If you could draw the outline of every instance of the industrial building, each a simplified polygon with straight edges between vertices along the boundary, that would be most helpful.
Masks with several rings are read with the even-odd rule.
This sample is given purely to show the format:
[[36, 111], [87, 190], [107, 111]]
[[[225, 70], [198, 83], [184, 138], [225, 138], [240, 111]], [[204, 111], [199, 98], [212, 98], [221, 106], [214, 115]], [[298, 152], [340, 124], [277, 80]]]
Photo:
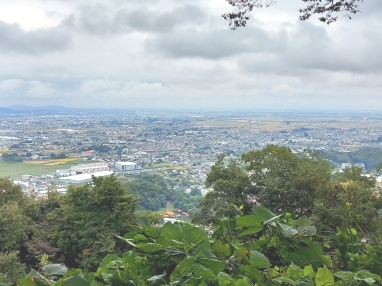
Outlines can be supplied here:
[[60, 181], [67, 184], [79, 184], [89, 182], [92, 180], [92, 176], [97, 177], [102, 177], [109, 176], [113, 174], [113, 172], [109, 171], [102, 171], [104, 172], [99, 172], [91, 174], [81, 174], [72, 176], [64, 177], [59, 178]]
[[118, 171], [128, 171], [137, 170], [138, 168], [137, 164], [133, 162], [116, 162], [115, 165], [115, 169]]
[[99, 172], [109, 171], [109, 165], [106, 163], [97, 163], [93, 164], [81, 164], [76, 166], [72, 166], [71, 169], [77, 172], [77, 174], [91, 174]]

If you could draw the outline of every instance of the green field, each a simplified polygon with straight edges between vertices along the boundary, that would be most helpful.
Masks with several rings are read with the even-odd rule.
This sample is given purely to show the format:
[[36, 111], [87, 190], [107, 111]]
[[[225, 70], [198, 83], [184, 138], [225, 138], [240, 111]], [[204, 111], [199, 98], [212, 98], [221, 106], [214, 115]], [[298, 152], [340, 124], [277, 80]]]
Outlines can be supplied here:
[[71, 161], [70, 163], [58, 165], [51, 165], [33, 164], [18, 162], [16, 163], [0, 162], [0, 177], [8, 177], [16, 179], [21, 177], [23, 175], [38, 175], [49, 174], [53, 173], [57, 170], [70, 168], [70, 167], [79, 163], [84, 163], [81, 159], [76, 161]]
[[156, 164], [153, 164], [149, 167], [146, 168], [148, 169], [152, 168], [151, 169], [161, 168], [165, 168], [174, 166], [174, 164], [170, 163], [154, 163]]

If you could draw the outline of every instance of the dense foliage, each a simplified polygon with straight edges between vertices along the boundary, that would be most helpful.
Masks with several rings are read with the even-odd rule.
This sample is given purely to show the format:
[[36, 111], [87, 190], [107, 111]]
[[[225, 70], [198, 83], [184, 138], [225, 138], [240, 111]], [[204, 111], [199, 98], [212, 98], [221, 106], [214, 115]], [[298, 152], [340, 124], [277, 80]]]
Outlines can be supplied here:
[[2, 274], [4, 282], [16, 282], [18, 277], [23, 274], [26, 269], [19, 259], [19, 255], [22, 248], [32, 235], [37, 231], [36, 226], [33, 222], [39, 212], [35, 203], [35, 202], [22, 192], [21, 187], [13, 184], [8, 179], [0, 178], [0, 274]]
[[1, 157], [4, 162], [21, 162], [24, 160], [16, 153], [3, 153]]
[[[201, 203], [200, 213], [197, 207], [202, 197], [199, 189], [193, 188], [189, 194], [170, 185], [165, 178], [155, 175], [143, 174], [123, 185], [115, 177], [93, 178], [92, 182], [79, 187], [71, 187], [65, 195], [52, 192], [43, 200], [24, 194], [19, 186], [13, 184], [7, 179], [0, 179], [0, 285], [12, 285], [30, 269], [35, 269], [18, 283], [23, 286], [44, 285], [279, 285], [380, 285], [382, 272], [381, 217], [382, 201], [374, 178], [364, 177], [360, 168], [350, 168], [341, 173], [332, 174], [326, 160], [313, 153], [295, 154], [288, 148], [271, 145], [263, 149], [243, 154], [242, 159], [227, 161], [221, 155], [207, 176], [206, 185], [210, 190]], [[194, 222], [203, 226], [180, 223], [160, 225], [160, 215], [144, 211], [134, 212], [149, 197], [160, 198], [161, 194], [165, 201], [173, 201], [175, 206], [195, 213]]]
[[334, 237], [324, 238], [316, 234], [315, 228], [303, 219], [293, 220], [286, 216], [277, 216], [263, 207], [254, 207], [252, 215], [239, 216], [235, 219], [222, 219], [212, 235], [208, 236], [204, 230], [193, 225], [178, 223], [167, 223], [162, 227], [155, 227], [142, 220], [138, 221], [138, 225], [130, 226], [131, 231], [123, 237], [119, 237], [125, 244], [126, 251], [123, 255], [109, 254], [101, 261], [97, 270], [93, 273], [80, 270], [68, 270], [60, 265], [47, 265], [43, 270], [48, 277], [57, 277], [59, 281], [53, 281], [34, 271], [20, 281], [20, 286], [39, 285], [193, 285], [245, 286], [258, 285], [315, 285], [320, 286], [343, 285], [381, 285], [382, 265], [382, 247], [360, 242], [361, 237], [355, 229], [340, 229]]
[[183, 187], [178, 189], [172, 187], [169, 182], [159, 175], [153, 174], [146, 174], [144, 173], [137, 176], [127, 183], [127, 187], [131, 193], [136, 194], [139, 198], [139, 207], [143, 210], [157, 211], [162, 208], [166, 208], [167, 203], [173, 203], [175, 208], [180, 209], [183, 211], [187, 212], [194, 209], [198, 210], [203, 196], [202, 196], [200, 192], [186, 194]]
[[115, 244], [114, 235], [120, 234], [124, 234], [128, 226], [134, 219], [134, 212], [137, 205], [137, 198], [133, 195], [129, 194], [125, 188], [119, 183], [115, 177], [93, 177], [92, 183], [76, 188], [72, 187], [68, 189], [68, 193], [60, 199], [60, 207], [50, 213], [50, 221], [54, 221], [57, 226], [55, 233], [55, 241], [60, 249], [64, 252], [66, 264], [73, 267], [80, 265], [86, 269], [92, 269], [106, 253], [110, 252], [114, 248]]
[[[251, 204], [249, 199], [254, 193], [254, 189], [247, 174], [243, 170], [238, 162], [231, 160], [226, 167], [224, 160], [224, 155], [221, 155], [215, 164], [208, 175], [206, 181], [206, 186], [214, 189], [207, 193], [201, 204], [201, 210], [194, 219], [195, 222], [204, 224], [217, 223], [221, 217], [227, 217], [234, 218], [243, 210], [245, 214], [251, 211]], [[238, 210], [240, 206], [242, 206], [242, 210]]]
[[346, 152], [342, 152], [330, 150], [321, 152], [322, 156], [323, 156], [334, 162], [338, 164], [345, 163], [350, 163], [355, 164], [360, 163], [364, 163], [368, 170], [375, 170], [381, 161], [382, 155], [382, 148], [378, 147], [363, 147], [359, 149]]
[[382, 202], [374, 178], [363, 176], [361, 168], [353, 167], [332, 175], [327, 160], [315, 153], [294, 154], [289, 148], [272, 145], [268, 145], [265, 149], [247, 152], [242, 155], [242, 161], [232, 161], [226, 164], [221, 156], [208, 174], [206, 184], [214, 189], [208, 193], [201, 203], [201, 210], [194, 218], [194, 222], [203, 224], [216, 223], [221, 217], [234, 218], [240, 213], [248, 214], [252, 204], [260, 204], [277, 213], [289, 213], [295, 219], [302, 217], [310, 218], [319, 230], [334, 233], [337, 227], [349, 227], [350, 216], [354, 223], [352, 227], [370, 237], [378, 236], [382, 233], [379, 211], [382, 207]]

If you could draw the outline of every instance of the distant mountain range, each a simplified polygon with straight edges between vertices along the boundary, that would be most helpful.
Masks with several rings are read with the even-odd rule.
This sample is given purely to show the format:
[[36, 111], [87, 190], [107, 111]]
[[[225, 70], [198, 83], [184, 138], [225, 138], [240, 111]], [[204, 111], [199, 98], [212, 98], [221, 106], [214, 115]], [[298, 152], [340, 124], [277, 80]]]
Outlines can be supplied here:
[[45, 112], [49, 113], [54, 112], [71, 112], [81, 110], [83, 110], [84, 109], [70, 108], [62, 106], [40, 106], [36, 107], [20, 105], [14, 105], [16, 106], [11, 106], [8, 108], [12, 110], [12, 111], [24, 113], [35, 112], [40, 112], [45, 113]]
[[19, 105], [7, 107], [0, 107], [0, 115], [23, 114], [30, 114], [28, 113], [37, 114], [53, 114], [62, 113], [66, 114], [79, 113], [95, 113], [116, 112], [130, 113], [134, 111], [130, 110], [118, 110], [96, 109], [76, 108], [72, 108], [61, 106], [38, 106], [38, 107]]
[[0, 114], [9, 114], [13, 113], [13, 110], [9, 108], [0, 107]]

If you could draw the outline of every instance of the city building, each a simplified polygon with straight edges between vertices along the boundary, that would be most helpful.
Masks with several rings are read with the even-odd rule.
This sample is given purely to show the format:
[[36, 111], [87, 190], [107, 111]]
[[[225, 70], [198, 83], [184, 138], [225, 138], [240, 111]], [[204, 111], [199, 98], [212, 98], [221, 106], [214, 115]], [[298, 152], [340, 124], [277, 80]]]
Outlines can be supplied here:
[[102, 172], [109, 171], [109, 165], [105, 163], [97, 163], [93, 164], [81, 164], [76, 166], [72, 166], [71, 169], [72, 170], [76, 171], [77, 174], [93, 174], [98, 172]]
[[138, 169], [138, 167], [136, 163], [132, 162], [116, 162], [115, 165], [115, 169], [118, 171], [130, 171]]
[[72, 176], [64, 177], [59, 178], [60, 181], [67, 184], [80, 184], [84, 183], [89, 182], [92, 180], [92, 176], [97, 177], [104, 177], [109, 176], [113, 174], [113, 172], [109, 171], [102, 171], [104, 172], [99, 172], [91, 174], [81, 174]]

